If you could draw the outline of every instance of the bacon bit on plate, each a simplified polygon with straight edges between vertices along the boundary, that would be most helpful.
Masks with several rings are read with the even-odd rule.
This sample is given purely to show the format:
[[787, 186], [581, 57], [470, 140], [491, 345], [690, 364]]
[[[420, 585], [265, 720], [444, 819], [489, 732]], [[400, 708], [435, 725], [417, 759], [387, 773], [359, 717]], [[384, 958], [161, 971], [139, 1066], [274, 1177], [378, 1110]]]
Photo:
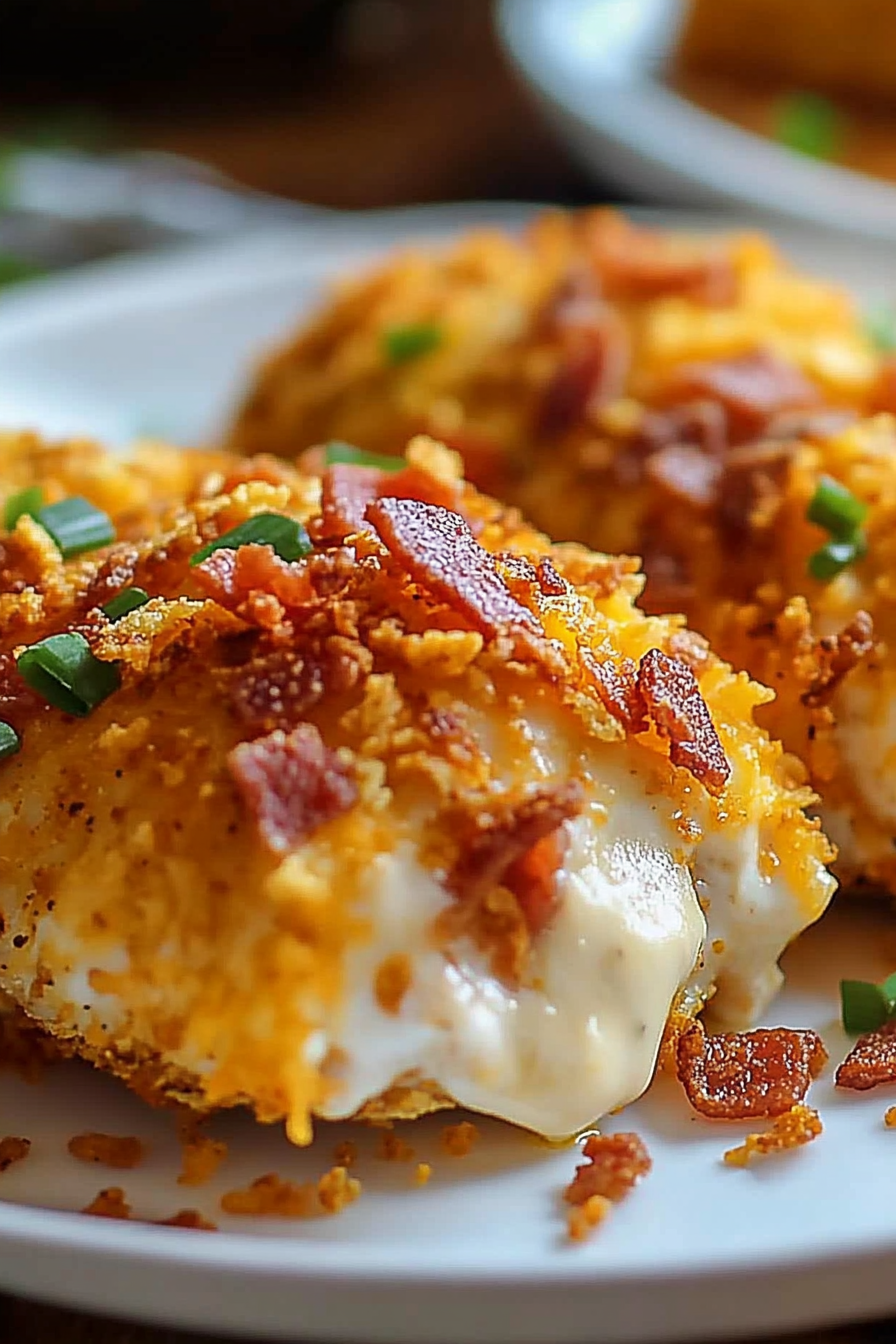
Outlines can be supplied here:
[[479, 1136], [476, 1125], [468, 1121], [462, 1121], [455, 1124], [444, 1127], [441, 1132], [440, 1141], [442, 1149], [448, 1154], [455, 1157], [462, 1157], [468, 1155], [474, 1146]]
[[896, 1021], [889, 1021], [878, 1029], [860, 1036], [837, 1070], [835, 1077], [835, 1085], [845, 1089], [863, 1091], [883, 1085], [896, 1083]]
[[213, 1178], [228, 1155], [228, 1145], [222, 1141], [215, 1140], [199, 1132], [195, 1123], [189, 1120], [180, 1133], [181, 1147], [182, 1169], [177, 1179], [179, 1185], [192, 1187], [204, 1185]]
[[82, 1214], [116, 1220], [130, 1220], [132, 1212], [131, 1206], [126, 1202], [124, 1189], [118, 1187], [110, 1187], [100, 1191], [91, 1203], [81, 1210]]
[[230, 1215], [255, 1217], [311, 1218], [319, 1215], [321, 1210], [316, 1187], [313, 1183], [298, 1184], [282, 1180], [273, 1172], [256, 1179], [249, 1187], [226, 1192], [220, 1202], [222, 1210]]
[[413, 1147], [392, 1130], [382, 1130], [380, 1137], [376, 1156], [386, 1161], [395, 1162], [412, 1161], [415, 1155]]
[[31, 1141], [24, 1138], [10, 1136], [0, 1139], [0, 1174], [4, 1173], [13, 1165], [27, 1159], [31, 1148]]
[[581, 1149], [586, 1162], [577, 1166], [573, 1179], [564, 1190], [564, 1198], [567, 1203], [580, 1207], [595, 1195], [617, 1203], [651, 1170], [652, 1161], [644, 1143], [637, 1134], [629, 1132], [606, 1135], [590, 1134]]
[[145, 1146], [138, 1138], [131, 1136], [116, 1136], [90, 1132], [71, 1137], [67, 1145], [69, 1154], [80, 1162], [97, 1164], [116, 1169], [133, 1169], [140, 1165], [146, 1154]]
[[766, 1132], [748, 1135], [743, 1144], [724, 1153], [724, 1162], [731, 1166], [745, 1167], [755, 1158], [761, 1158], [791, 1150], [813, 1141], [822, 1133], [823, 1127], [818, 1112], [807, 1106], [798, 1104], [774, 1119], [770, 1129]]
[[827, 1053], [819, 1036], [814, 1031], [779, 1028], [707, 1036], [701, 1023], [695, 1023], [677, 1039], [677, 1074], [692, 1107], [706, 1118], [726, 1120], [775, 1117], [787, 1113], [804, 1098], [813, 1079], [819, 1075], [827, 1060]]
[[813, 652], [818, 670], [809, 689], [799, 697], [806, 706], [814, 708], [829, 704], [836, 689], [846, 676], [860, 663], [869, 657], [874, 648], [874, 628], [871, 616], [863, 610], [858, 612], [844, 629], [832, 636], [825, 636], [816, 641]]
[[321, 825], [350, 809], [358, 798], [357, 787], [350, 769], [335, 752], [326, 747], [317, 728], [309, 724], [301, 724], [288, 733], [278, 730], [253, 742], [240, 744], [231, 751], [228, 760], [230, 770], [248, 808], [255, 818], [263, 839], [272, 852], [282, 854], [307, 838]]
[[541, 629], [531, 612], [514, 597], [498, 572], [495, 558], [476, 542], [466, 522], [459, 514], [415, 500], [391, 498], [375, 501], [368, 506], [366, 516], [393, 557], [421, 587], [459, 613], [487, 639], [518, 630], [542, 637]]
[[563, 857], [560, 849], [543, 850], [530, 858], [531, 852], [541, 841], [555, 834], [565, 821], [579, 814], [585, 801], [580, 781], [569, 780], [565, 784], [546, 787], [519, 802], [506, 804], [503, 810], [477, 810], [466, 819], [471, 830], [463, 839], [459, 855], [446, 884], [460, 900], [480, 900], [498, 884], [506, 885], [516, 894], [525, 915], [534, 921], [529, 931], [534, 935], [543, 927], [554, 908], [553, 883], [545, 868], [551, 857], [557, 859], [552, 875]]
[[819, 402], [819, 393], [798, 368], [765, 349], [721, 360], [695, 362], [681, 366], [673, 376], [666, 393], [671, 401], [704, 397], [721, 404], [727, 412], [731, 439], [739, 442], [761, 435], [772, 418], [781, 412], [812, 407]]
[[724, 789], [730, 776], [731, 768], [693, 672], [688, 666], [657, 649], [650, 649], [641, 660], [637, 680], [638, 689], [657, 733], [670, 740], [670, 758], [674, 764], [685, 768], [712, 794], [719, 795]]
[[209, 1232], [217, 1232], [218, 1228], [215, 1223], [205, 1218], [197, 1209], [183, 1209], [167, 1219], [158, 1220], [156, 1225], [161, 1226], [179, 1227], [179, 1228]]
[[589, 649], [582, 647], [579, 651], [580, 662], [593, 684], [604, 707], [615, 719], [623, 725], [627, 733], [634, 734], [646, 731], [648, 724], [646, 708], [640, 693], [637, 681], [637, 666], [631, 659], [623, 658], [617, 663], [610, 659], [599, 660]]

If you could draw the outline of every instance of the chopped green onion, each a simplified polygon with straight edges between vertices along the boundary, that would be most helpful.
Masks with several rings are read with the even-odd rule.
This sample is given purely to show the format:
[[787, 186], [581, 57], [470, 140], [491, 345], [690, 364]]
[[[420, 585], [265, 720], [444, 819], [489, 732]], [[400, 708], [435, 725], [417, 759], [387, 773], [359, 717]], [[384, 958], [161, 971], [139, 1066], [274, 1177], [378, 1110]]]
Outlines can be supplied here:
[[70, 632], [48, 637], [24, 651], [17, 660], [18, 671], [27, 684], [50, 704], [70, 714], [84, 717], [120, 687], [120, 673], [117, 665], [99, 660], [93, 655], [85, 638], [79, 633]]
[[114, 622], [146, 604], [150, 600], [147, 592], [140, 587], [132, 587], [123, 590], [103, 606], [102, 610], [110, 621]]
[[45, 274], [44, 268], [17, 255], [8, 253], [0, 253], [0, 288], [13, 285], [28, 280], [33, 279]]
[[896, 973], [893, 973], [882, 982], [880, 987], [883, 994], [889, 1002], [891, 1015], [896, 1009]]
[[6, 722], [0, 721], [0, 759], [4, 759], [17, 753], [21, 747], [21, 740], [13, 727]]
[[830, 533], [833, 538], [842, 541], [852, 541], [856, 531], [868, 514], [868, 506], [851, 493], [844, 485], [827, 476], [822, 476], [807, 510], [807, 519]]
[[441, 344], [442, 336], [440, 328], [433, 324], [421, 323], [412, 325], [392, 327], [386, 330], [383, 336], [383, 346], [385, 355], [389, 362], [396, 365], [422, 356], [431, 352]]
[[842, 136], [843, 122], [836, 108], [830, 101], [812, 93], [798, 92], [784, 98], [778, 106], [775, 128], [775, 138], [783, 145], [806, 156], [822, 160], [829, 160], [835, 157], [839, 149]]
[[327, 466], [339, 464], [348, 464], [376, 468], [384, 472], [394, 473], [400, 470], [406, 465], [403, 459], [372, 453], [342, 441], [332, 441], [327, 444], [325, 451], [325, 461]]
[[864, 323], [866, 335], [878, 351], [882, 353], [891, 353], [896, 351], [896, 306], [889, 304], [879, 304], [866, 311]]
[[884, 991], [884, 987], [870, 982], [845, 980], [840, 983], [841, 999], [841, 1012], [844, 1029], [849, 1033], [859, 1035], [876, 1030], [887, 1022], [893, 1012], [893, 1004]]
[[65, 559], [105, 546], [115, 540], [115, 528], [110, 518], [80, 496], [73, 496], [44, 507], [35, 516], [36, 520], [51, 536]]
[[811, 577], [821, 582], [827, 582], [834, 578], [860, 557], [863, 552], [860, 546], [854, 541], [830, 541], [810, 556], [808, 562], [808, 569]]
[[33, 486], [25, 489], [9, 497], [6, 501], [4, 508], [4, 527], [11, 532], [15, 527], [20, 517], [27, 515], [35, 518], [42, 505], [43, 501], [43, 492], [39, 486]]
[[305, 529], [296, 521], [283, 515], [268, 513], [259, 513], [200, 548], [191, 558], [190, 564], [195, 567], [219, 549], [235, 549], [247, 544], [270, 545], [278, 556], [285, 561], [294, 561], [310, 553], [312, 546]]

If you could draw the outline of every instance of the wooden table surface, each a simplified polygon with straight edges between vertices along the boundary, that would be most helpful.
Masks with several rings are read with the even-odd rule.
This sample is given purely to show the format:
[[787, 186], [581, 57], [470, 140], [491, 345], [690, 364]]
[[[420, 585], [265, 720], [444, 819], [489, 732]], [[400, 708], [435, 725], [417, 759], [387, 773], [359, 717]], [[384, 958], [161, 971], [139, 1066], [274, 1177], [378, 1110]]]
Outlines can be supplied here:
[[[453, 199], [487, 198], [579, 202], [615, 196], [611, 184], [589, 182], [548, 132], [530, 101], [503, 65], [491, 32], [486, 0], [356, 0], [342, 3], [319, 51], [280, 51], [276, 78], [251, 82], [234, 92], [197, 80], [201, 95], [191, 104], [180, 87], [148, 103], [106, 104], [100, 110], [119, 142], [186, 153], [213, 164], [248, 184], [299, 199], [346, 208]], [[0, 1296], [0, 1344], [185, 1344], [200, 1337], [112, 1322]], [[896, 1338], [896, 1321], [789, 1337], [804, 1344], [888, 1344]]]

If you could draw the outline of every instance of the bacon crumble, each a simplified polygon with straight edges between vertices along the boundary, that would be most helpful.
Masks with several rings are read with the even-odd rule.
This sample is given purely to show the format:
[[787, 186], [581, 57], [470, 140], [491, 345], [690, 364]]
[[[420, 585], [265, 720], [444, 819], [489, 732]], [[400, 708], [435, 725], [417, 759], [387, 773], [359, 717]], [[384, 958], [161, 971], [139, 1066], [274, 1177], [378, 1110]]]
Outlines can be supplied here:
[[578, 1206], [597, 1196], [615, 1203], [624, 1198], [651, 1169], [652, 1161], [645, 1145], [637, 1133], [623, 1132], [608, 1135], [590, 1134], [584, 1144], [581, 1152], [586, 1161], [576, 1167], [575, 1175], [563, 1193], [566, 1203]]
[[583, 647], [579, 651], [580, 661], [606, 710], [623, 725], [627, 733], [634, 734], [646, 731], [648, 724], [646, 709], [637, 681], [637, 666], [631, 659], [623, 658], [616, 662], [611, 659], [599, 659], [588, 649]]
[[115, 1169], [133, 1169], [140, 1165], [146, 1154], [145, 1145], [135, 1136], [116, 1136], [91, 1132], [74, 1136], [70, 1139], [67, 1146], [69, 1154], [78, 1161], [106, 1166]]
[[872, 617], [862, 609], [853, 618], [837, 635], [823, 637], [816, 642], [813, 652], [818, 670], [809, 688], [800, 697], [802, 703], [811, 708], [817, 708], [828, 704], [837, 688], [846, 676], [870, 655], [874, 648], [874, 630]]
[[726, 410], [731, 439], [739, 443], [761, 434], [774, 416], [781, 412], [815, 407], [820, 399], [818, 391], [799, 369], [767, 350], [760, 349], [749, 353], [711, 361], [699, 361], [684, 365], [675, 372], [667, 390], [669, 400], [705, 398], [719, 403]]
[[889, 1021], [878, 1029], [860, 1036], [836, 1071], [835, 1083], [837, 1087], [850, 1090], [864, 1091], [883, 1085], [896, 1083], [896, 1021]]
[[785, 1114], [803, 1100], [811, 1083], [821, 1072], [828, 1057], [821, 1039], [814, 1031], [779, 1028], [707, 1036], [701, 1023], [696, 1022], [678, 1038], [676, 1057], [677, 1076], [693, 1109], [706, 1118], [724, 1120], [771, 1118]]
[[397, 457], [394, 473], [379, 468], [352, 464], [335, 464], [325, 469], [322, 478], [321, 514], [318, 530], [320, 536], [340, 540], [367, 527], [366, 509], [380, 497], [411, 499], [450, 509], [457, 509], [460, 498], [460, 485], [456, 482], [445, 482], [414, 463], [403, 465]]
[[711, 794], [718, 795], [723, 791], [730, 777], [731, 768], [694, 674], [688, 666], [656, 649], [650, 649], [640, 661], [637, 679], [638, 690], [656, 731], [670, 742], [670, 758], [674, 764], [687, 769]]
[[240, 744], [231, 751], [228, 760], [231, 773], [247, 806], [257, 822], [261, 836], [273, 853], [283, 854], [310, 836], [320, 826], [350, 809], [357, 802], [358, 790], [351, 770], [334, 751], [326, 747], [317, 728], [305, 722], [287, 733], [277, 730], [258, 740]]

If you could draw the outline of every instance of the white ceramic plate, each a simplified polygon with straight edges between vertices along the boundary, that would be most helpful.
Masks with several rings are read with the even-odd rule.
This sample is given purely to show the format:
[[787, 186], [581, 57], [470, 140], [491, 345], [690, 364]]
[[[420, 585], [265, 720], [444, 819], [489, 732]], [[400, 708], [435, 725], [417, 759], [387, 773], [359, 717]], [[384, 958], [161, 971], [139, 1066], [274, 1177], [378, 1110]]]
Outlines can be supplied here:
[[[271, 1170], [299, 1180], [327, 1169], [344, 1128], [325, 1126], [311, 1151], [297, 1152], [276, 1132], [231, 1115], [214, 1126], [230, 1145], [230, 1157], [213, 1184], [198, 1191], [177, 1187], [178, 1153], [169, 1119], [150, 1113], [114, 1082], [77, 1066], [65, 1066], [34, 1087], [0, 1076], [0, 1134], [22, 1134], [34, 1140], [31, 1158], [0, 1177], [0, 1288], [143, 1319], [268, 1337], [450, 1344], [506, 1340], [521, 1344], [693, 1339], [807, 1325], [896, 1310], [896, 1205], [887, 1173], [896, 1159], [896, 1134], [882, 1127], [885, 1096], [838, 1097], [828, 1076], [812, 1089], [826, 1126], [816, 1145], [748, 1172], [722, 1166], [721, 1156], [746, 1130], [698, 1121], [668, 1081], [610, 1124], [640, 1132], [654, 1155], [654, 1172], [586, 1246], [567, 1245], [559, 1193], [576, 1164], [574, 1149], [551, 1149], [496, 1123], [482, 1122], [478, 1149], [461, 1160], [439, 1151], [439, 1116], [406, 1131], [418, 1158], [435, 1169], [426, 1187], [412, 1186], [412, 1167], [375, 1157], [376, 1134], [361, 1135], [363, 1197], [340, 1216], [326, 1221], [277, 1223], [229, 1219], [217, 1213], [219, 1195]], [[0, 297], [0, 423], [32, 423], [54, 432], [95, 431], [120, 444], [147, 427], [186, 441], [213, 433], [257, 348], [289, 327], [329, 275], [399, 237], [441, 235], [484, 214], [480, 208], [371, 217], [308, 232], [267, 234], [224, 247], [105, 267]], [[789, 987], [768, 1020], [821, 1030], [836, 1061], [847, 1047], [835, 1019], [839, 976], [882, 978], [896, 964], [896, 929], [860, 915], [827, 923], [801, 943], [789, 960]], [[854, 255], [828, 239], [801, 234], [785, 240], [805, 263], [839, 274], [868, 294], [893, 261], [889, 249], [869, 247]], [[158, 1219], [191, 1205], [220, 1222], [219, 1236], [86, 1218], [74, 1214], [108, 1184], [122, 1184], [138, 1218]], [[68, 1137], [87, 1130], [142, 1135], [152, 1148], [146, 1165], [123, 1174], [78, 1164], [65, 1151]], [[525, 211], [495, 207], [485, 214], [517, 223]]]
[[867, 236], [896, 240], [896, 186], [847, 169], [811, 160], [705, 112], [666, 86], [660, 78], [661, 64], [669, 51], [682, 8], [682, 0], [499, 0], [498, 25], [509, 54], [577, 156], [600, 176], [641, 197], [688, 205], [736, 204], [742, 211], [759, 210]]

